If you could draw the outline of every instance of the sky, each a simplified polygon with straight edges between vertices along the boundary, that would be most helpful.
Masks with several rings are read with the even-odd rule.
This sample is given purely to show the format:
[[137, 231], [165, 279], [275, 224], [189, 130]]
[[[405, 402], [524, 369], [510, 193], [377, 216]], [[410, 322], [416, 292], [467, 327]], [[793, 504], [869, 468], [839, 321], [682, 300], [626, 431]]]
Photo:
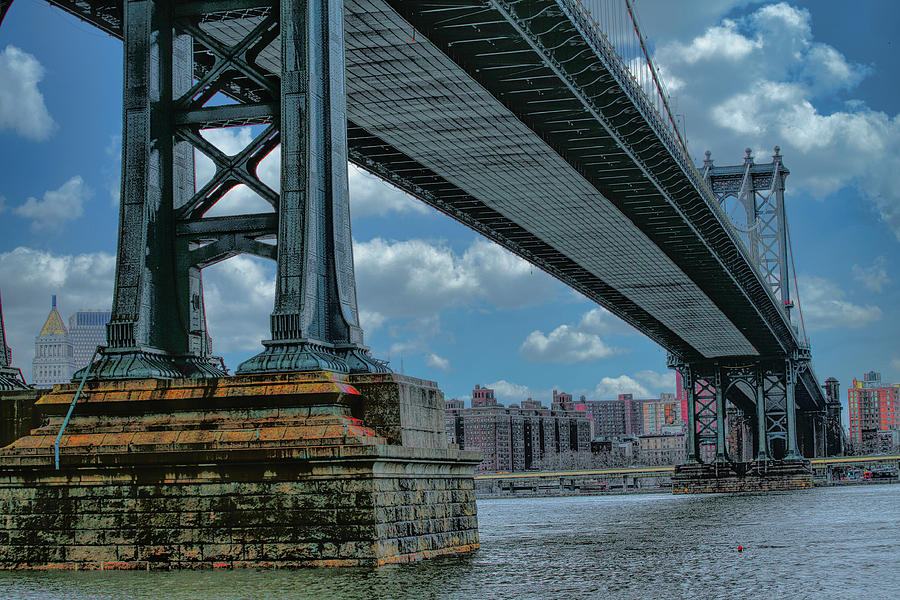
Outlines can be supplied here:
[[[819, 378], [836, 377], [844, 388], [868, 370], [880, 371], [887, 382], [900, 382], [900, 186], [895, 184], [900, 167], [899, 13], [893, 0], [780, 2], [639, 0], [635, 3], [646, 38], [685, 128], [692, 156], [699, 165], [707, 149], [718, 165], [740, 164], [748, 146], [758, 162], [768, 162], [777, 144], [789, 169], [786, 199], [804, 325], [811, 339], [815, 371]], [[567, 287], [456, 222], [356, 168], [351, 168], [351, 210], [361, 322], [373, 355], [390, 360], [394, 370], [439, 382], [447, 397], [468, 398], [476, 383], [493, 387], [502, 403], [518, 402], [529, 396], [549, 403], [553, 388], [599, 400], [630, 392], [644, 398], [675, 390], [663, 349]], [[30, 381], [35, 338], [48, 314], [51, 294], [56, 294], [64, 320], [78, 309], [108, 308], [111, 304], [117, 233], [121, 140], [122, 43], [39, 0], [15, 0], [0, 28], [0, 285], [7, 336], [15, 361]], [[231, 369], [261, 350], [274, 295], [274, 263], [241, 255], [203, 271], [207, 316], [214, 349]], [[208, 215], [256, 211], [262, 201], [238, 188]], [[206, 133], [209, 140], [232, 154], [250, 139], [250, 130], [230, 129]], [[277, 186], [277, 155], [260, 165], [260, 178]], [[200, 156], [197, 161], [198, 183], [213, 175], [212, 162]]]

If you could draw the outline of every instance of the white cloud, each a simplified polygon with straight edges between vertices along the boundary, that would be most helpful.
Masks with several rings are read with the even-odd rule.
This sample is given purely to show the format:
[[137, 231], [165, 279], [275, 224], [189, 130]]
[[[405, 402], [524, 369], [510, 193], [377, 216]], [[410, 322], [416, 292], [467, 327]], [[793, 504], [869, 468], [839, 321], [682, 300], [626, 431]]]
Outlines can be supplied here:
[[[494, 390], [495, 397], [500, 403], [508, 405], [510, 403], [518, 403], [527, 398], [539, 398], [542, 392], [533, 390], [527, 386], [518, 384], [504, 380], [499, 380], [488, 384], [484, 387]], [[545, 391], [543, 395], [548, 395]]]
[[882, 319], [882, 310], [876, 306], [855, 304], [845, 299], [846, 293], [839, 286], [824, 278], [807, 276], [799, 276], [798, 281], [802, 310], [806, 328], [810, 331], [823, 330], [831, 328], [860, 328]]
[[645, 385], [652, 391], [674, 393], [676, 378], [674, 371], [668, 371], [661, 373], [651, 370], [643, 370], [634, 374], [634, 377]]
[[44, 69], [38, 60], [33, 56], [12, 45], [8, 45], [0, 54], [0, 131], [13, 128], [20, 136], [36, 141], [42, 141], [49, 138], [56, 126], [45, 105], [43, 96], [38, 89], [38, 83], [44, 78]]
[[694, 38], [690, 44], [686, 45], [676, 42], [670, 45], [666, 50], [671, 58], [690, 64], [715, 58], [733, 62], [746, 57], [763, 46], [762, 39], [749, 39], [738, 32], [736, 22], [726, 19], [721, 25], [708, 28], [703, 35]]
[[581, 362], [592, 362], [607, 358], [622, 351], [609, 346], [597, 335], [579, 331], [574, 327], [562, 325], [554, 329], [548, 336], [539, 330], [532, 331], [523, 342], [519, 350], [520, 354], [526, 359], [537, 362], [555, 362], [569, 364]]
[[449, 360], [446, 359], [438, 355], [433, 353], [429, 353], [425, 359], [426, 364], [431, 367], [437, 369], [444, 371], [448, 371], [451, 369]]
[[392, 212], [426, 214], [432, 212], [431, 208], [422, 202], [371, 174], [351, 164], [349, 168], [349, 182], [351, 213], [352, 217], [361, 217], [373, 215], [382, 216]]
[[384, 324], [386, 320], [385, 316], [377, 312], [360, 309], [359, 314], [360, 325], [366, 333], [371, 333], [381, 328]]
[[714, 0], [692, 3], [689, 10], [685, 10], [685, 4], [668, 0], [641, 0], [636, 6], [642, 30], [651, 43], [664, 39], [682, 39], [701, 35], [709, 24], [717, 22], [737, 7], [762, 1], [760, 0]]
[[63, 255], [22, 247], [0, 254], [0, 280], [7, 340], [14, 353], [14, 366], [21, 367], [29, 381], [34, 349], [34, 340], [50, 311], [50, 295], [58, 294], [58, 306], [61, 314], [67, 323], [70, 315], [80, 309], [102, 309], [107, 310], [111, 307], [115, 265], [115, 256], [105, 253]]
[[634, 379], [626, 375], [622, 375], [618, 377], [603, 377], [596, 386], [591, 395], [593, 399], [614, 399], [620, 394], [625, 394], [630, 393], [636, 398], [647, 398], [651, 397], [649, 390]]
[[[838, 49], [815, 40], [809, 11], [778, 2], [761, 7], [744, 18], [710, 23], [688, 42], [673, 41], [660, 44], [654, 53], [661, 72], [691, 84], [680, 88], [673, 100], [678, 112], [688, 115], [689, 136], [694, 157], [711, 148], [718, 165], [741, 163], [740, 148], [753, 147], [759, 161], [768, 161], [772, 146], [781, 145], [786, 167], [791, 168], [790, 190], [805, 189], [822, 199], [843, 189], [854, 188], [870, 201], [876, 212], [900, 240], [900, 192], [892, 175], [900, 170], [900, 116], [870, 109], [864, 102], [847, 97], [840, 108], [824, 110], [822, 100], [832, 106], [872, 72], [871, 66], [850, 62]], [[717, 147], [726, 154], [715, 153]]]
[[589, 311], [583, 315], [578, 325], [579, 330], [587, 333], [602, 334], [636, 334], [638, 331], [602, 307], [598, 307]]
[[622, 333], [629, 334], [635, 331], [606, 310], [598, 307], [586, 312], [575, 326], [564, 324], [557, 327], [548, 335], [539, 330], [532, 331], [521, 344], [519, 351], [524, 358], [537, 362], [555, 362], [569, 364], [581, 362], [592, 362], [625, 352], [621, 349], [609, 346], [601, 339], [600, 334]]
[[269, 316], [273, 309], [275, 285], [275, 263], [264, 259], [240, 255], [221, 262], [203, 270], [204, 296], [208, 330], [213, 342], [213, 353], [220, 354], [241, 351], [261, 351], [261, 340], [270, 338]]
[[6, 203], [6, 199], [4, 196], [0, 195], [0, 213], [4, 213], [7, 209]]
[[31, 229], [34, 232], [59, 230], [66, 221], [78, 219], [83, 213], [83, 201], [90, 196], [90, 191], [80, 176], [74, 176], [57, 189], [46, 191], [41, 202], [33, 197], [28, 198], [24, 204], [13, 209], [14, 213], [25, 218], [32, 220]]
[[882, 292], [885, 285], [890, 282], [886, 268], [887, 262], [885, 256], [880, 256], [876, 258], [871, 266], [865, 267], [854, 264], [851, 269], [854, 279], [861, 282], [868, 289], [875, 292]]
[[538, 304], [555, 296], [559, 287], [550, 277], [498, 246], [485, 240], [475, 240], [460, 256], [447, 246], [422, 240], [392, 241], [377, 238], [353, 244], [360, 304], [368, 310], [377, 312], [386, 317], [418, 317], [434, 314], [444, 308], [455, 306], [472, 306], [484, 304], [507, 308]]

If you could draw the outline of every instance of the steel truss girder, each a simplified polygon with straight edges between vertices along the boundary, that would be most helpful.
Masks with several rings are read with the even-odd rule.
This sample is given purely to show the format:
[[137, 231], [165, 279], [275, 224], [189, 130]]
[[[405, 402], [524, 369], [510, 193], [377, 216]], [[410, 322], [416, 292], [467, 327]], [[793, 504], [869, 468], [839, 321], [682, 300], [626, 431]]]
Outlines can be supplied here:
[[788, 274], [788, 258], [786, 213], [784, 200], [785, 180], [790, 171], [783, 166], [780, 151], [777, 147], [771, 164], [756, 165], [748, 149], [743, 166], [715, 167], [708, 154], [704, 164], [703, 175], [719, 202], [724, 206], [728, 198], [734, 198], [742, 204], [746, 215], [745, 223], [730, 223], [746, 244], [755, 265], [775, 296], [779, 298], [788, 317], [791, 304]]
[[713, 449], [717, 461], [729, 461], [727, 453], [725, 400], [730, 402], [743, 413], [743, 418], [755, 425], [756, 459], [761, 462], [773, 458], [798, 458], [796, 426], [799, 410], [794, 399], [794, 390], [797, 385], [799, 372], [806, 368], [806, 360], [763, 360], [756, 357], [738, 357], [725, 361], [682, 362], [670, 354], [669, 366], [679, 371], [688, 400], [688, 444], [689, 460], [700, 462], [704, 457], [703, 447]]

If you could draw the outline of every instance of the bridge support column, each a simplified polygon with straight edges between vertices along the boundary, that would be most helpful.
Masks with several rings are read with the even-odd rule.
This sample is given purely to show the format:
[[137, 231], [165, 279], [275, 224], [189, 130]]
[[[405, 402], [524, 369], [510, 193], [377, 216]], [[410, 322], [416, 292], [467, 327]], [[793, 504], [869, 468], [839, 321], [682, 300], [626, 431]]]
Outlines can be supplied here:
[[715, 460], [722, 463], [727, 462], [726, 426], [725, 422], [726, 412], [725, 404], [726, 400], [724, 393], [721, 369], [716, 364], [714, 377], [716, 408], [716, 453]]
[[[263, 342], [266, 351], [241, 365], [240, 373], [317, 370], [347, 373], [388, 373], [385, 364], [369, 357], [359, 324], [350, 233], [344, 71], [343, 4], [337, 0], [242, 3], [240, 12], [218, 3], [172, 3], [161, 0], [130, 0], [124, 3], [125, 80], [122, 193], [114, 300], [107, 347], [90, 374], [97, 379], [220, 377], [226, 373], [211, 359], [211, 339], [207, 336], [201, 269], [241, 253], [277, 260], [276, 298], [271, 320], [271, 339]], [[272, 206], [271, 212], [211, 218], [204, 216], [224, 195], [241, 184]], [[206, 139], [204, 131], [236, 126], [263, 126], [261, 133], [236, 155], [226, 155]], [[256, 172], [259, 162], [281, 143], [281, 194], [261, 182]], [[217, 169], [211, 180], [195, 191], [194, 151], [210, 157]], [[258, 58], [280, 35], [282, 63], [279, 71], [257, 63]], [[247, 17], [254, 26], [237, 42], [223, 33], [246, 27]], [[209, 106], [221, 93], [233, 98], [234, 104]]]
[[683, 389], [688, 398], [687, 425], [687, 463], [695, 463], [699, 462], [699, 458], [697, 434], [697, 424], [695, 411], [694, 384], [692, 373], [688, 366], [684, 365], [678, 367], [681, 371]]
[[802, 459], [797, 446], [797, 411], [795, 397], [795, 390], [797, 378], [796, 366], [793, 360], [787, 360], [785, 370], [786, 415], [787, 429], [786, 452], [785, 459], [793, 460], [796, 459]]
[[206, 331], [200, 270], [180, 260], [186, 251], [176, 233], [177, 212], [193, 194], [194, 163], [192, 147], [177, 137], [172, 116], [176, 99], [192, 86], [191, 38], [173, 30], [171, 5], [153, 0], [132, 0], [124, 3], [124, 105], [122, 183], [115, 287], [111, 320], [107, 326], [108, 345], [91, 374], [104, 379], [195, 377], [223, 376], [224, 372], [210, 361], [211, 345]]
[[766, 399], [764, 391], [764, 377], [761, 369], [757, 369], [756, 376], [756, 398], [757, 420], [758, 447], [756, 460], [759, 462], [764, 462], [769, 459], [768, 452], [767, 418], [766, 413]]
[[359, 325], [351, 240], [348, 185], [343, 13], [342, 0], [281, 0], [280, 5], [281, 49], [281, 193], [278, 224], [278, 258], [275, 305], [271, 318], [271, 339], [264, 341], [265, 351], [240, 365], [238, 373], [320, 370], [350, 373], [389, 372], [385, 364], [372, 359], [363, 345], [363, 332]]

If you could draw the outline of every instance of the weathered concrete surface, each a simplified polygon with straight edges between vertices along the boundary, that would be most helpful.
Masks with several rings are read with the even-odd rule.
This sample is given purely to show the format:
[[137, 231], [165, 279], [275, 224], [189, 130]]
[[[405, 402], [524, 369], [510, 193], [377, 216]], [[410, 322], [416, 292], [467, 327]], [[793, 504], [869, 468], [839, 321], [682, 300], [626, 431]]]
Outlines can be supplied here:
[[690, 463], [677, 466], [672, 477], [673, 494], [766, 492], [808, 489], [812, 488], [812, 470], [809, 460], [773, 460], [759, 463], [750, 463], [746, 473], [737, 473], [727, 465]]
[[49, 423], [0, 451], [0, 569], [278, 567], [329, 565], [375, 565], [471, 551], [479, 547], [472, 473], [479, 460], [477, 453], [389, 444], [379, 432], [351, 415], [365, 413], [365, 398], [343, 377], [328, 372], [234, 377], [211, 380], [147, 380], [88, 384], [88, 398], [79, 402], [61, 443], [61, 471], [53, 468], [53, 443], [75, 387], [59, 386], [37, 403], [49, 415]]
[[362, 405], [363, 411], [356, 415], [386, 438], [388, 443], [423, 448], [447, 448], [443, 394], [434, 382], [397, 374], [361, 374], [348, 376], [348, 380], [366, 400]]
[[16, 390], [14, 391], [0, 391], [0, 447], [8, 445], [17, 439], [28, 434], [30, 430], [40, 425], [40, 413], [34, 405], [44, 391], [40, 390]]

